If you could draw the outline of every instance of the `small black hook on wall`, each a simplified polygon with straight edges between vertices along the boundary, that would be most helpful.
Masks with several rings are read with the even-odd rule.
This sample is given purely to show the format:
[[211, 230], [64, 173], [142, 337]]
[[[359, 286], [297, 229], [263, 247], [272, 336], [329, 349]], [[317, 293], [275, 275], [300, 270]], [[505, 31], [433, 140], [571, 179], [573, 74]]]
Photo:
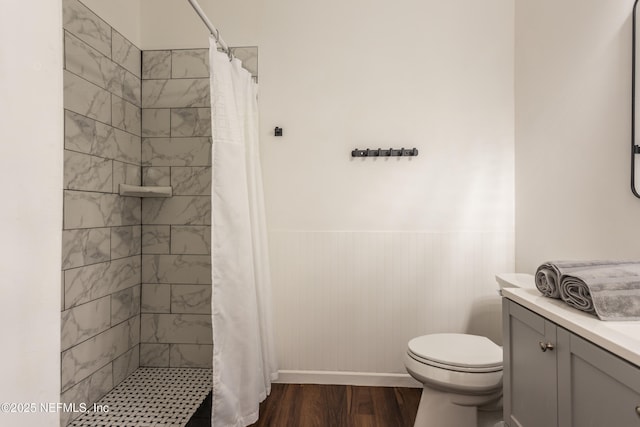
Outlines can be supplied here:
[[274, 132], [274, 136], [283, 136], [283, 129], [280, 127], [275, 127]]

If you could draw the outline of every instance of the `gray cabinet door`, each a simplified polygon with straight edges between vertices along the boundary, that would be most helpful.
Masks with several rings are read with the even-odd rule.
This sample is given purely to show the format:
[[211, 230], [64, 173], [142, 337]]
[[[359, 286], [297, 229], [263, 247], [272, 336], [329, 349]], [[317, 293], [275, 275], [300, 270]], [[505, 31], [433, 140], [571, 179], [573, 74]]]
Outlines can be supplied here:
[[[558, 427], [558, 412], [556, 342], [556, 325], [511, 301], [504, 298], [503, 303], [504, 363], [504, 419], [509, 427]], [[540, 343], [551, 344], [555, 348], [542, 351]]]
[[623, 427], [640, 426], [640, 385], [640, 369], [576, 335], [558, 327], [558, 383], [559, 405], [559, 424], [563, 427]]

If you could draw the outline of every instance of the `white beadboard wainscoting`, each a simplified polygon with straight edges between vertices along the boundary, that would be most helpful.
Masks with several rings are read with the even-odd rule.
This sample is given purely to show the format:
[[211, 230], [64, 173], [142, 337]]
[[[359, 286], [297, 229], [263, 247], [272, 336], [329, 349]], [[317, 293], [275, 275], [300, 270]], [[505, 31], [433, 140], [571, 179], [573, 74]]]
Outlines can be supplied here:
[[499, 231], [479, 232], [419, 232], [279, 231], [270, 231], [270, 242], [277, 351], [282, 382], [311, 382], [320, 383], [403, 386], [413, 384], [407, 377], [402, 358], [409, 339], [424, 334], [442, 332], [457, 332], [484, 335], [501, 344], [500, 319], [500, 299], [497, 292], [496, 273], [514, 271], [514, 236], [512, 232]]

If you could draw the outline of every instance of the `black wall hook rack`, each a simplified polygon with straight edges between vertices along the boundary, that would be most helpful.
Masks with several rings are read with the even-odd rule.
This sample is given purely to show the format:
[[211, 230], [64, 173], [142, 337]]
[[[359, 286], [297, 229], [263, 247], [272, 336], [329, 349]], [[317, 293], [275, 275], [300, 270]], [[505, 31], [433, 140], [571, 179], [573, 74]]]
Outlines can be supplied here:
[[390, 148], [388, 149], [365, 149], [361, 150], [357, 148], [351, 151], [351, 157], [413, 157], [418, 155], [418, 151], [416, 148], [408, 149], [403, 148], [397, 149]]

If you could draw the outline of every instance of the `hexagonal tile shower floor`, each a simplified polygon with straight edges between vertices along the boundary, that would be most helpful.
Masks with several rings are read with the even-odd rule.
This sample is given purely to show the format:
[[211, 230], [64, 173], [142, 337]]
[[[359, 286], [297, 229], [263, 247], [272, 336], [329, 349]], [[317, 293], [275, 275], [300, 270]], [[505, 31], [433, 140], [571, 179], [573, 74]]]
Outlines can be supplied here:
[[[184, 427], [210, 392], [212, 388], [212, 369], [184, 368], [139, 368], [124, 381], [97, 402], [95, 406], [98, 410], [90, 410], [72, 422], [70, 426], [77, 427], [81, 426], [102, 427], [164, 427], [173, 426]], [[107, 410], [99, 411], [100, 407]]]

